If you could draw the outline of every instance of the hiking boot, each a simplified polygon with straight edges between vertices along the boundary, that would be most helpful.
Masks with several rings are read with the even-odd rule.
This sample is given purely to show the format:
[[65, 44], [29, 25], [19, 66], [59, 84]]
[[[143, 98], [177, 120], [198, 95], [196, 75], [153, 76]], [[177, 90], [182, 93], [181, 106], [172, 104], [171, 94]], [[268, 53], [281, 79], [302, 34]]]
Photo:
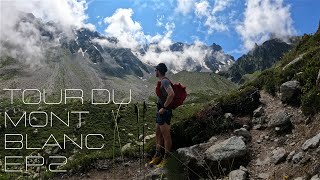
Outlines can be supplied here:
[[156, 165], [161, 161], [161, 157], [159, 156], [154, 156], [150, 162], [148, 164], [152, 166], [152, 165]]
[[155, 167], [159, 168], [163, 168], [165, 165], [167, 161], [166, 159], [162, 159], [162, 161]]

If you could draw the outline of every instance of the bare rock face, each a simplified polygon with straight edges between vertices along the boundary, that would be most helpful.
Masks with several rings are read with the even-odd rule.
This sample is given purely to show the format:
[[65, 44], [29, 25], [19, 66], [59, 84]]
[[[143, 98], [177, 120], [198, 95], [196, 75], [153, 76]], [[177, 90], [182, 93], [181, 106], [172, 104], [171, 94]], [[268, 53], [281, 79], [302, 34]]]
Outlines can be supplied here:
[[[234, 158], [239, 159], [244, 158], [248, 151], [248, 148], [245, 143], [243, 137], [234, 136], [230, 138], [223, 141], [218, 141], [216, 137], [212, 137], [208, 142], [195, 145], [189, 147], [179, 148], [177, 151], [181, 158], [184, 164], [193, 170], [201, 174], [202, 173], [206, 174], [206, 169], [210, 168], [213, 175], [219, 175], [219, 171], [214, 171], [216, 166], [217, 168], [218, 162], [221, 167], [226, 168], [230, 166], [229, 161]], [[230, 174], [230, 177], [234, 177], [233, 179], [237, 177], [242, 177], [244, 173], [236, 171]], [[242, 165], [244, 164], [244, 161], [235, 161], [236, 163]], [[241, 171], [245, 171], [242, 168]]]
[[245, 171], [241, 170], [233, 170], [235, 171], [231, 171], [229, 174], [229, 180], [246, 180], [247, 174]]
[[239, 137], [234, 136], [220, 143], [214, 145], [209, 148], [205, 151], [205, 155], [207, 159], [209, 159], [213, 161], [217, 161], [235, 158], [237, 157], [244, 156], [247, 152], [247, 147], [245, 143], [242, 139], [243, 138]]
[[278, 148], [272, 151], [272, 160], [274, 164], [278, 164], [286, 160], [286, 158], [288, 154], [284, 148], [282, 147], [278, 147]]
[[241, 129], [236, 129], [234, 132], [235, 135], [240, 136], [241, 136], [247, 139], [251, 139], [251, 135], [249, 131], [248, 130], [244, 128], [239, 128]]
[[300, 83], [297, 81], [290, 81], [283, 83], [280, 87], [280, 91], [281, 97], [280, 95], [281, 100], [283, 103], [292, 104], [296, 104], [298, 100], [298, 98], [300, 94]]
[[319, 146], [320, 142], [320, 133], [315, 136], [311, 138], [306, 141], [305, 142], [302, 146], [302, 149], [306, 151], [307, 150], [311, 148], [317, 148]]
[[296, 154], [292, 157], [292, 161], [294, 164], [298, 164], [303, 158], [304, 157], [304, 153], [302, 152], [300, 152]]
[[271, 128], [275, 128], [279, 133], [287, 131], [292, 129], [293, 126], [291, 120], [291, 116], [284, 112], [282, 110], [271, 115], [270, 119], [268, 123], [268, 127]]
[[313, 180], [320, 180], [320, 175], [318, 174], [314, 176], [310, 179]]

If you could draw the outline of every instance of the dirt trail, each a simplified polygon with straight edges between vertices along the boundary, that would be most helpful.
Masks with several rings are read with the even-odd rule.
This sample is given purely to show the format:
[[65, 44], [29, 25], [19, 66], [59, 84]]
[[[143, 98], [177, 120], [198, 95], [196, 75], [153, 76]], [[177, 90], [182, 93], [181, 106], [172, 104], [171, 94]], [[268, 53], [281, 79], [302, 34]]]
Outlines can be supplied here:
[[286, 162], [276, 165], [271, 160], [273, 150], [278, 147], [283, 147], [289, 153], [295, 150], [297, 153], [301, 151], [301, 145], [308, 139], [317, 134], [320, 130], [319, 116], [314, 117], [312, 122], [308, 125], [304, 124], [307, 117], [303, 116], [301, 109], [282, 104], [279, 98], [270, 96], [270, 95], [262, 91], [260, 100], [264, 105], [265, 114], [269, 117], [274, 113], [279, 111], [283, 111], [291, 115], [292, 115], [291, 120], [294, 126], [292, 133], [280, 136], [275, 134], [272, 130], [251, 130], [252, 140], [250, 144], [250, 150], [252, 154], [251, 160], [247, 168], [248, 168], [250, 179], [272, 179], [277, 180], [286, 178], [291, 179], [304, 176], [312, 171], [312, 168], [318, 164], [320, 159], [319, 155], [311, 157], [313, 162], [309, 162], [303, 165], [299, 164], [294, 164], [291, 162]]

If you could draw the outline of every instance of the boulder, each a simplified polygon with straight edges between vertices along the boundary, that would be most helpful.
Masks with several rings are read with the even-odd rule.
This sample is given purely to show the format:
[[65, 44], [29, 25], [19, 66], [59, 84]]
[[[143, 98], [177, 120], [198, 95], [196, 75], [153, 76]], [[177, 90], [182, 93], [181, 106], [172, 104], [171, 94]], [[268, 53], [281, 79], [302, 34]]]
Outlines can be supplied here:
[[272, 152], [273, 156], [272, 154], [272, 160], [274, 164], [278, 164], [284, 161], [285, 159], [286, 161], [287, 154], [286, 150], [282, 147], [279, 147], [274, 150]]
[[247, 139], [251, 139], [251, 135], [249, 131], [248, 130], [244, 128], [241, 128], [236, 130], [235, 129], [234, 134], [237, 136], [242, 136]]
[[300, 83], [297, 81], [290, 81], [283, 83], [280, 87], [280, 98], [283, 103], [292, 104], [293, 102], [293, 104], [297, 102], [300, 92]]
[[[234, 166], [244, 165], [246, 162], [242, 160], [247, 153], [247, 147], [242, 137], [234, 136], [224, 141], [220, 141], [215, 137], [210, 138], [210, 140], [205, 143], [197, 144], [190, 147], [186, 147], [177, 149], [177, 151], [184, 165], [188, 167], [199, 174], [206, 174], [209, 167], [211, 170], [210, 174], [217, 175], [221, 175], [219, 170], [215, 168], [219, 165], [222, 169], [226, 169], [225, 173], [229, 172], [227, 168], [230, 167], [230, 160], [235, 158]], [[190, 173], [190, 175], [194, 176], [194, 173]], [[243, 171], [245, 169], [239, 169]], [[233, 177], [237, 175], [232, 175]]]
[[244, 141], [243, 141], [241, 137], [234, 136], [220, 143], [215, 144], [209, 148], [205, 151], [205, 157], [210, 160], [215, 161], [225, 160], [243, 156], [246, 155], [248, 150], [246, 145]]
[[302, 149], [306, 151], [307, 150], [311, 148], [315, 148], [319, 146], [320, 142], [320, 133], [318, 134], [312, 138], [311, 138], [306, 141], [305, 142], [302, 146]]
[[229, 174], [229, 180], [245, 180], [247, 175], [245, 171], [241, 170], [233, 170], [235, 171], [231, 171]]
[[252, 119], [252, 123], [255, 124], [260, 124], [260, 125], [265, 123], [266, 121], [266, 117], [265, 116], [261, 116], [259, 117], [253, 117]]
[[253, 111], [253, 116], [255, 117], [259, 117], [263, 115], [264, 111], [263, 107], [260, 106], [260, 107]]
[[292, 157], [292, 162], [295, 164], [299, 163], [303, 158], [304, 157], [304, 153], [302, 152], [300, 152], [296, 154]]
[[295, 151], [291, 151], [288, 155], [286, 159], [288, 162], [292, 160], [293, 156], [295, 155]]
[[183, 160], [184, 164], [189, 165], [192, 163], [197, 166], [202, 166], [205, 164], [203, 152], [205, 151], [214, 144], [217, 140], [217, 138], [213, 136], [207, 143], [203, 143], [194, 145], [190, 147], [186, 147], [177, 149], [178, 154], [183, 157]]
[[318, 174], [316, 175], [315, 175], [309, 180], [320, 180], [320, 175]]
[[280, 111], [271, 115], [271, 117], [268, 123], [268, 127], [270, 128], [274, 128], [279, 127], [279, 130], [284, 131], [292, 128], [291, 117], [291, 116], [286, 113], [282, 111]]
[[121, 149], [122, 152], [129, 151], [127, 150], [131, 149], [131, 143], [128, 143], [124, 145]]

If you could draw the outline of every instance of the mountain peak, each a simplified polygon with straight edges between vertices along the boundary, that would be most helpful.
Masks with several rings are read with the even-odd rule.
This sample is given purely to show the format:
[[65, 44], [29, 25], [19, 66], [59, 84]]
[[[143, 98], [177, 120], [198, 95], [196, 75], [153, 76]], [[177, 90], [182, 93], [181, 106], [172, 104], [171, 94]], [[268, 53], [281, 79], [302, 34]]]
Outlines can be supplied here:
[[289, 51], [292, 47], [292, 45], [286, 43], [279, 39], [275, 38], [276, 39], [271, 39], [264, 42], [263, 44], [259, 45], [255, 44], [255, 47], [250, 51], [246, 54], [240, 57], [235, 63], [225, 74], [227, 77], [231, 78], [232, 81], [240, 83], [243, 75], [248, 74], [254, 73], [256, 71], [261, 71], [271, 67], [274, 64], [278, 61], [283, 54]]
[[185, 45], [185, 44], [181, 42], [177, 42], [175, 43], [171, 45], [170, 44], [170, 48], [169, 46], [170, 50], [174, 52], [175, 51], [183, 51], [183, 49]]
[[219, 45], [214, 43], [210, 46], [213, 50], [217, 51], [221, 51], [222, 49], [223, 48]]
[[320, 19], [319, 22], [318, 28], [316, 34], [320, 34]]

